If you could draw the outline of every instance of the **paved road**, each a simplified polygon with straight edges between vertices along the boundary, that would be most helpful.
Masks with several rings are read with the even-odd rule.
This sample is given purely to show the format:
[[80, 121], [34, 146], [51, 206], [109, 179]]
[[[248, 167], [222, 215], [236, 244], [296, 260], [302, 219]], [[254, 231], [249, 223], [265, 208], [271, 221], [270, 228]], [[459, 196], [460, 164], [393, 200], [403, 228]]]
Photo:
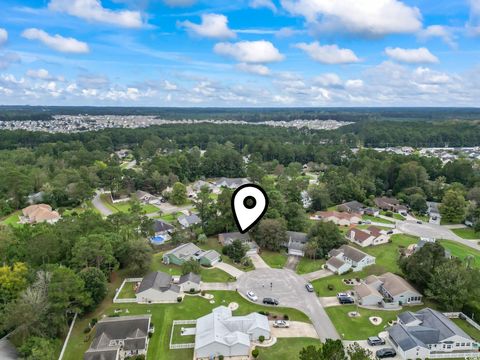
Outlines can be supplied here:
[[284, 266], [285, 269], [289, 269], [290, 270], [295, 271], [296, 268], [301, 259], [301, 257], [297, 256], [289, 255], [287, 259], [286, 263]]
[[340, 339], [339, 335], [320, 302], [314, 293], [309, 293], [305, 288], [305, 279], [292, 271], [284, 269], [259, 269], [245, 273], [239, 277], [237, 281], [239, 293], [243, 296], [249, 291], [254, 291], [261, 302], [264, 297], [273, 297], [277, 299], [281, 306], [293, 308], [297, 309], [305, 313], [310, 319], [320, 339], [324, 340], [328, 338], [335, 339]]
[[105, 205], [100, 198], [101, 193], [97, 191], [92, 201], [92, 205], [104, 216], [108, 216], [112, 214], [114, 213], [107, 207]]
[[5, 360], [14, 360], [19, 359], [19, 357], [16, 349], [6, 337], [1, 339], [0, 340], [0, 359]]

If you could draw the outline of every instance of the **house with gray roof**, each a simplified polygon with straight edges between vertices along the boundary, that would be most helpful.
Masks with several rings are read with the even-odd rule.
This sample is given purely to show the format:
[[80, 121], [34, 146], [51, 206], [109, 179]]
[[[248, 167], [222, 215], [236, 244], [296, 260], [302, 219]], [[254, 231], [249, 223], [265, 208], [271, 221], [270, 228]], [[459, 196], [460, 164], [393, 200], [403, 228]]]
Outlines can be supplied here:
[[299, 232], [287, 231], [287, 236], [288, 240], [285, 246], [287, 247], [288, 255], [298, 256], [303, 257], [305, 254], [305, 249], [308, 241], [306, 233]]
[[329, 253], [329, 258], [326, 263], [326, 267], [331, 271], [338, 274], [342, 274], [346, 272], [351, 269], [355, 272], [362, 271], [366, 267], [375, 264], [375, 257], [368, 254], [360, 250], [348, 245], [342, 245], [340, 248], [331, 250]]
[[265, 339], [269, 339], [271, 335], [268, 319], [266, 316], [255, 312], [244, 316], [233, 316], [231, 310], [223, 305], [213, 309], [211, 313], [198, 319], [196, 325], [196, 331], [194, 351], [194, 359], [210, 359], [217, 358], [221, 355], [226, 358], [231, 357], [244, 357], [248, 358], [252, 346], [250, 341], [257, 341], [262, 335]]
[[181, 245], [174, 249], [167, 252], [163, 255], [163, 263], [168, 265], [169, 264], [181, 265], [185, 262], [193, 259], [200, 262], [203, 266], [213, 266], [221, 261], [221, 255], [217, 251], [213, 250], [208, 250], [206, 251], [201, 249], [196, 245], [192, 243], [186, 243]]
[[150, 330], [151, 315], [141, 315], [139, 316], [108, 317], [99, 321], [95, 326], [95, 336], [89, 348], [84, 354], [83, 360], [122, 360], [129, 356], [146, 354], [149, 340], [148, 334]]
[[143, 278], [136, 290], [136, 297], [137, 303], [172, 303], [177, 302], [177, 299], [182, 296], [181, 287], [173, 283], [171, 275], [161, 272], [151, 272]]
[[222, 177], [214, 183], [215, 186], [220, 188], [221, 187], [226, 187], [231, 189], [235, 189], [242, 185], [249, 183], [248, 179], [244, 178], [228, 178]]
[[441, 313], [430, 308], [426, 308], [415, 313], [409, 312], [399, 314], [397, 324], [387, 329], [390, 341], [397, 352], [404, 359], [448, 358], [455, 358], [463, 357], [470, 352], [472, 356], [478, 354], [478, 344], [451, 320]]
[[187, 215], [183, 215], [179, 216], [177, 220], [182, 227], [184, 228], [188, 228], [190, 227], [201, 223], [201, 220], [199, 216], [195, 214], [191, 214]]
[[340, 211], [351, 213], [356, 213], [363, 214], [365, 207], [365, 205], [357, 201], [348, 201], [350, 202], [345, 202], [337, 206], [337, 210]]
[[247, 249], [246, 255], [254, 254], [258, 253], [259, 247], [256, 242], [251, 239], [248, 233], [243, 234], [239, 232], [231, 232], [227, 233], [222, 233], [218, 234], [219, 243], [225, 246], [230, 245], [235, 240], [240, 240]]
[[178, 283], [178, 284], [181, 288], [183, 292], [191, 292], [193, 288], [194, 293], [195, 292], [200, 291], [201, 277], [199, 274], [196, 274], [192, 272], [189, 273], [181, 276], [180, 277]]

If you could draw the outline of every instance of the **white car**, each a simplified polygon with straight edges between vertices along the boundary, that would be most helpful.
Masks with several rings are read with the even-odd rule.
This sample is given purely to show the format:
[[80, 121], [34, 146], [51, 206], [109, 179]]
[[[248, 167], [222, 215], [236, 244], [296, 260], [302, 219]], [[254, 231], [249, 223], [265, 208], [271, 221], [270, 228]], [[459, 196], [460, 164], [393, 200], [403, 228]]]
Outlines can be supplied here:
[[258, 299], [257, 295], [254, 292], [250, 291], [248, 292], [246, 293], [248, 294], [246, 294], [248, 298], [252, 301], [256, 302]]
[[289, 323], [287, 321], [283, 320], [275, 320], [273, 324], [273, 327], [278, 328], [289, 328]]

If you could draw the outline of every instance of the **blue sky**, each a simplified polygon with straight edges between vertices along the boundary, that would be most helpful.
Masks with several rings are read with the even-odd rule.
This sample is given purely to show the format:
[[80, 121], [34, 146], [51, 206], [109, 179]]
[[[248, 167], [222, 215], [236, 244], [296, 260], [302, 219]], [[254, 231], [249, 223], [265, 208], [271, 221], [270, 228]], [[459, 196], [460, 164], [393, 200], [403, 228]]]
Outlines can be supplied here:
[[0, 8], [0, 104], [60, 105], [207, 106], [477, 106], [480, 93], [480, 0], [428, 0], [412, 1], [390, 0], [149, 0], [59, 0], [27, 1], [1, 0]]

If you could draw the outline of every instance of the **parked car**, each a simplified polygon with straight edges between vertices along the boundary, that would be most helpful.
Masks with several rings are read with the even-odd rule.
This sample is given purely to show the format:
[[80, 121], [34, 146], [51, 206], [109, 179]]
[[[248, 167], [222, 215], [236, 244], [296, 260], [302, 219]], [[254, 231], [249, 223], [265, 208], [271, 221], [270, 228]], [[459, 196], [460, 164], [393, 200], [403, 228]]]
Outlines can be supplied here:
[[376, 354], [377, 358], [381, 359], [386, 358], [391, 358], [396, 356], [396, 351], [392, 348], [384, 348], [377, 351], [376, 350]]
[[314, 288], [312, 284], [311, 283], [307, 283], [305, 286], [305, 288], [306, 288], [308, 292], [314, 292]]
[[263, 300], [263, 304], [274, 305], [279, 305], [279, 304], [278, 300], [271, 298], [264, 298]]
[[257, 295], [252, 291], [248, 291], [250, 292], [246, 292], [248, 293], [246, 294], [248, 298], [252, 301], [256, 302], [258, 299]]
[[424, 223], [420, 220], [417, 220], [416, 223], [418, 224], [422, 224]]
[[283, 320], [275, 320], [273, 324], [273, 327], [278, 328], [289, 328], [289, 323], [287, 321]]
[[340, 304], [354, 304], [354, 299], [352, 297], [346, 296], [340, 296], [342, 297], [338, 297], [338, 300]]
[[370, 337], [367, 339], [367, 343], [371, 346], [385, 345], [385, 340], [384, 340], [377, 336], [372, 336], [374, 337]]
[[365, 219], [364, 224], [371, 224], [372, 223], [371, 220], [366, 220]]
[[343, 297], [347, 297], [350, 296], [346, 293], [340, 292], [342, 293], [337, 293], [337, 298]]

